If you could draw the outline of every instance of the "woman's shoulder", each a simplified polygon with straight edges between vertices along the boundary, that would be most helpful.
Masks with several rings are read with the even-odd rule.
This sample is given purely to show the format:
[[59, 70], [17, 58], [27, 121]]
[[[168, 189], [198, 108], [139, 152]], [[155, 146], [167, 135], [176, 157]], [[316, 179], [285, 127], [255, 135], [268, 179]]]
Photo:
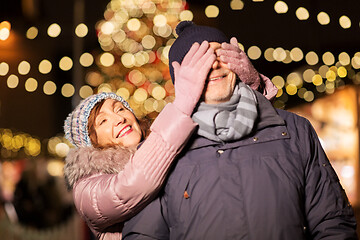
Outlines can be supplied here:
[[129, 160], [132, 155], [136, 150], [133, 148], [126, 148], [119, 146], [115, 146], [102, 149], [91, 147], [84, 147], [76, 148], [72, 148], [65, 159], [64, 172], [65, 178], [69, 188], [72, 189], [75, 183], [82, 178], [90, 176], [96, 174], [111, 174], [120, 172], [124, 167]]

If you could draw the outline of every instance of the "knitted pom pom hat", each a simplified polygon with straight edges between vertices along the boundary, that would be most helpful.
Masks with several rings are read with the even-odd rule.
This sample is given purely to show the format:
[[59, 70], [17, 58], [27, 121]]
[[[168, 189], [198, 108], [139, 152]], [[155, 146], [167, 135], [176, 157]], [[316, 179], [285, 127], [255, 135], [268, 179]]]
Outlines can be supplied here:
[[116, 100], [120, 102], [129, 110], [133, 112], [129, 105], [127, 101], [125, 101], [122, 97], [117, 95], [114, 93], [109, 93], [103, 92], [93, 95], [92, 95], [85, 99], [81, 101], [79, 105], [69, 114], [65, 121], [64, 126], [65, 138], [69, 141], [75, 146], [77, 147], [92, 146], [89, 135], [88, 130], [88, 119], [91, 111], [96, 104], [101, 101], [110, 98]]
[[181, 21], [177, 26], [175, 30], [178, 35], [178, 37], [174, 42], [171, 47], [169, 53], [169, 68], [172, 81], [174, 83], [175, 79], [174, 78], [174, 70], [172, 66], [172, 62], [176, 61], [181, 64], [185, 56], [190, 49], [193, 43], [197, 42], [200, 44], [204, 41], [212, 42], [216, 42], [220, 43], [227, 42], [229, 43], [229, 38], [226, 37], [224, 33], [217, 29], [212, 27], [195, 25], [192, 21]]

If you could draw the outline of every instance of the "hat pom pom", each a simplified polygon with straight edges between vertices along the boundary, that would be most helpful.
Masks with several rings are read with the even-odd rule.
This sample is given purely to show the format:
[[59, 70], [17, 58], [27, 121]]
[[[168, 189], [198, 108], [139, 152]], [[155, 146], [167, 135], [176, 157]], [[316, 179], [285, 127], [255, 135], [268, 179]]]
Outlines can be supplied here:
[[179, 36], [181, 33], [182, 32], [183, 32], [185, 28], [195, 25], [194, 24], [192, 21], [183, 21], [179, 23], [176, 27], [176, 32]]

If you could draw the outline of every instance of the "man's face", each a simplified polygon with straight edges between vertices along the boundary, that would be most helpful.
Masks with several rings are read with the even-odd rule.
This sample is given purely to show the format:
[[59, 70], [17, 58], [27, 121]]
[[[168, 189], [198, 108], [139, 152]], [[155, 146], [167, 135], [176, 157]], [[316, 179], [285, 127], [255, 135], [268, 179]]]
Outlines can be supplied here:
[[[207, 83], [205, 87], [204, 98], [205, 103], [210, 104], [216, 104], [228, 101], [231, 97], [236, 83], [236, 76], [233, 72], [228, 69], [226, 64], [220, 61], [219, 56], [213, 64], [208, 76]], [[210, 47], [214, 49], [215, 51], [221, 47], [221, 44], [217, 42], [210, 42]]]

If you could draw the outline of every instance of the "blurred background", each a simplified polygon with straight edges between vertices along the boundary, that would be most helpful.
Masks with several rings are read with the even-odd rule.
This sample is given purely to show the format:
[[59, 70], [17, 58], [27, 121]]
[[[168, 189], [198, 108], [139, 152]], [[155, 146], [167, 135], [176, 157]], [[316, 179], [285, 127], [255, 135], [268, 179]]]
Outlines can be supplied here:
[[358, 0], [329, 1], [313, 0], [296, 1], [290, 0], [227, 0], [223, 1], [179, 0], [52, 0], [6, 0], [1, 2], [0, 13], [0, 227], [1, 239], [93, 239], [86, 226], [77, 215], [73, 206], [71, 193], [66, 189], [62, 173], [64, 158], [72, 146], [63, 137], [63, 123], [68, 113], [84, 98], [94, 93], [105, 91], [115, 92], [127, 99], [138, 117], [152, 121], [167, 103], [173, 101], [174, 91], [168, 70], [168, 51], [176, 36], [175, 27], [180, 20], [191, 20], [195, 23], [219, 28], [229, 36], [237, 37], [240, 46], [247, 54], [258, 71], [269, 77], [279, 90], [274, 106], [298, 113], [309, 119], [320, 137], [323, 146], [359, 218], [360, 213], [359, 142], [360, 27], [360, 4]]

